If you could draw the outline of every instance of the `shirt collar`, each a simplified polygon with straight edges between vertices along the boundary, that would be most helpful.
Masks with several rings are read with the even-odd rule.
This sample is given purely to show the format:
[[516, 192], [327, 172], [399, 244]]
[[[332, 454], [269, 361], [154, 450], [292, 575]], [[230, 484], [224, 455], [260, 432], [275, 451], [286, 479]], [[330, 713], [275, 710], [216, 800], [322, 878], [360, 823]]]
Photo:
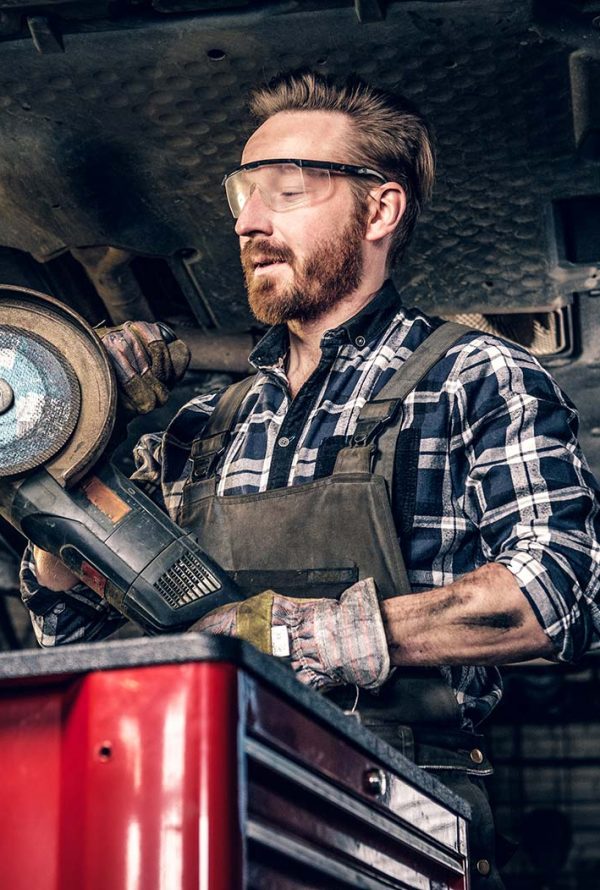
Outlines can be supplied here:
[[[352, 342], [356, 347], [361, 348], [377, 340], [389, 324], [401, 305], [401, 298], [392, 281], [388, 279], [372, 300], [355, 315], [336, 328], [326, 332], [321, 341], [322, 346], [341, 345]], [[251, 352], [249, 362], [258, 369], [282, 367], [289, 345], [287, 326], [281, 323], [270, 328]]]
[[348, 341], [359, 345], [363, 341], [356, 342], [360, 338], [364, 338], [363, 346], [377, 340], [389, 324], [401, 305], [401, 298], [392, 281], [388, 279], [372, 300], [355, 315], [330, 333], [344, 332]]

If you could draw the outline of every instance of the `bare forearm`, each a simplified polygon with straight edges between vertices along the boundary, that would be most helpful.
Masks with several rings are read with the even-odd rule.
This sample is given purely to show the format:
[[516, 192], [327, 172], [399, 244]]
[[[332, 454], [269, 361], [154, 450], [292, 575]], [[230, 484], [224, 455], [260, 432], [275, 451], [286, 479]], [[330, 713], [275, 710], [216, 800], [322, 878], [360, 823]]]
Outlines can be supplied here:
[[35, 574], [39, 583], [50, 590], [57, 591], [62, 591], [67, 590], [74, 586], [79, 580], [57, 557], [35, 546], [33, 546], [33, 552], [35, 563]]
[[472, 572], [450, 585], [422, 593], [392, 598], [381, 603], [392, 662], [397, 665], [498, 664], [553, 654], [553, 648], [511, 572], [503, 565], [491, 563]]

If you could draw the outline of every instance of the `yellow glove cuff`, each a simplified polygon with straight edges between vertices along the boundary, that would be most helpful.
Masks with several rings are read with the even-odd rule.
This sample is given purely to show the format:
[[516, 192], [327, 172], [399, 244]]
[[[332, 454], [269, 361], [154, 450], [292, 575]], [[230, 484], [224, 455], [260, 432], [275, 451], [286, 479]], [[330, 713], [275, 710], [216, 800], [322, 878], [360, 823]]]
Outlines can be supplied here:
[[241, 603], [237, 606], [236, 625], [236, 636], [248, 641], [264, 653], [272, 654], [272, 618], [273, 600], [276, 595], [274, 591], [268, 590]]

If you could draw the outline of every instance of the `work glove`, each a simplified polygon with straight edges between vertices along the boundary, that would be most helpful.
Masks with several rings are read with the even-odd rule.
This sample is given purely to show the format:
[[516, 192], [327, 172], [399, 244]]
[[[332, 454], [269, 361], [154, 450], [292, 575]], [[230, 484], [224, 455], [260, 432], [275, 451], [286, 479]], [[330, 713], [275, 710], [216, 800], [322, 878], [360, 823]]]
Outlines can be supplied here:
[[306, 599], [288, 598], [270, 590], [243, 601], [218, 608], [194, 624], [189, 630], [238, 637], [248, 641], [267, 654], [287, 656], [300, 681], [313, 688], [322, 690], [340, 685], [351, 684], [366, 689], [375, 689], [385, 682], [391, 670], [387, 641], [374, 581], [369, 578], [358, 582], [346, 590], [339, 599]]
[[183, 341], [174, 338], [169, 342], [169, 329], [159, 324], [140, 321], [135, 321], [112, 327], [99, 327], [96, 331], [108, 353], [116, 373], [121, 399], [121, 406], [129, 413], [144, 414], [165, 403], [172, 387], [184, 375], [190, 360], [190, 351]]

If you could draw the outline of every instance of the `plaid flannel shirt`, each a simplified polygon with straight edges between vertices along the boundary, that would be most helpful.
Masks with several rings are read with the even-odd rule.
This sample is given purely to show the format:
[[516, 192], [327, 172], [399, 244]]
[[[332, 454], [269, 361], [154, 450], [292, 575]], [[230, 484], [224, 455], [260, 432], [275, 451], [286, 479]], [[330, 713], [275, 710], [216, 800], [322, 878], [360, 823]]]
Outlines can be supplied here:
[[[526, 350], [491, 335], [472, 332], [461, 339], [421, 381], [404, 402], [400, 436], [417, 434], [418, 447], [406, 465], [414, 474], [412, 530], [402, 543], [409, 579], [414, 593], [445, 585], [489, 561], [502, 563], [512, 572], [561, 661], [574, 661], [586, 651], [600, 625], [600, 564], [598, 488], [577, 443], [577, 411], [550, 376]], [[250, 357], [258, 371], [218, 470], [218, 495], [244, 494], [308, 482], [331, 471], [331, 453], [350, 441], [361, 406], [376, 394], [429, 333], [435, 322], [417, 310], [405, 309], [389, 281], [372, 301], [352, 319], [323, 336], [321, 363], [293, 401], [290, 397], [283, 365], [288, 344], [285, 326], [271, 328]], [[218, 392], [193, 399], [178, 412], [165, 434], [144, 435], [135, 449], [136, 478], [175, 518], [190, 471], [189, 447], [220, 398]], [[48, 646], [106, 636], [123, 620], [82, 584], [75, 589], [80, 601], [74, 605], [37, 585], [29, 550], [22, 563], [22, 596], [32, 612], [40, 644]], [[480, 666], [439, 667], [456, 694], [466, 727], [478, 723], [502, 697], [499, 670]]]

